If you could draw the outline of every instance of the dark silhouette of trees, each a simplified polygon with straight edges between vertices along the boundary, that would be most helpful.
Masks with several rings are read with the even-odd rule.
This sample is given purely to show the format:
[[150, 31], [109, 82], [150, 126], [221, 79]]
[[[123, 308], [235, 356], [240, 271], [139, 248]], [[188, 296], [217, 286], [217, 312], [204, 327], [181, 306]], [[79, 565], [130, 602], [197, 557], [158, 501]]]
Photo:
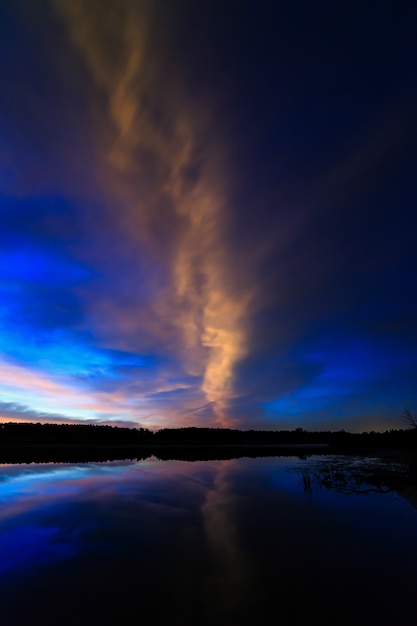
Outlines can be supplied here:
[[75, 457], [84, 449], [84, 454], [96, 457], [101, 453], [108, 458], [135, 458], [152, 454], [162, 459], [174, 458], [187, 460], [208, 459], [222, 459], [247, 456], [295, 455], [304, 456], [315, 454], [366, 454], [376, 449], [394, 449], [408, 455], [410, 465], [417, 474], [417, 427], [379, 432], [352, 433], [344, 431], [309, 431], [299, 428], [292, 430], [244, 430], [217, 428], [166, 428], [155, 432], [142, 428], [123, 428], [109, 425], [20, 423], [11, 422], [0, 425], [0, 462], [8, 461], [12, 456], [26, 458], [30, 456], [34, 461], [49, 456], [67, 458], [71, 454]]
[[406, 453], [409, 474], [413, 483], [413, 484], [417, 484], [417, 416], [413, 415], [409, 409], [405, 409], [403, 413], [403, 417], [410, 429], [409, 431], [410, 435], [409, 439], [410, 443]]
[[77, 424], [23, 423], [11, 422], [0, 425], [0, 444], [12, 444], [27, 445], [31, 444], [56, 445], [110, 445], [139, 444], [150, 443], [152, 436], [152, 432], [142, 428], [135, 429], [116, 427], [105, 425]]
[[403, 413], [403, 417], [409, 427], [413, 428], [417, 428], [417, 416], [413, 415], [409, 409], [405, 409]]
[[[354, 447], [384, 447], [403, 448], [416, 440], [417, 427], [379, 432], [350, 433], [343, 430], [337, 431], [309, 431], [299, 428], [292, 430], [242, 430], [222, 428], [199, 428], [195, 427], [162, 429], [155, 432], [142, 428], [125, 428], [107, 425], [77, 424], [26, 423], [8, 422], [0, 425], [0, 444], [14, 443], [19, 445], [32, 444], [116, 445], [203, 445], [207, 446], [216, 445], [321, 445], [326, 444], [334, 448]], [[408, 423], [413, 423], [416, 418], [407, 412]]]

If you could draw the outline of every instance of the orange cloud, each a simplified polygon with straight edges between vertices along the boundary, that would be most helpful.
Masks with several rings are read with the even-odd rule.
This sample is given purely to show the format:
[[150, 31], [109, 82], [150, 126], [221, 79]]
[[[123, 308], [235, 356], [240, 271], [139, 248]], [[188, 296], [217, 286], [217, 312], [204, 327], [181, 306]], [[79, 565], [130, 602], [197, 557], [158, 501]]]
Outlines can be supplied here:
[[[98, 90], [105, 103], [97, 135], [101, 156], [97, 165], [108, 202], [117, 207], [111, 215], [123, 226], [128, 245], [136, 246], [138, 254], [146, 254], [164, 265], [165, 287], [155, 291], [146, 306], [151, 315], [119, 311], [115, 317], [121, 320], [130, 338], [138, 324], [157, 340], [161, 335], [170, 336], [185, 373], [200, 377], [202, 394], [213, 409], [219, 423], [226, 425], [228, 401], [235, 396], [234, 383], [235, 366], [247, 353], [247, 326], [248, 312], [255, 290], [251, 284], [237, 290], [234, 279], [236, 269], [227, 243], [228, 191], [226, 150], [221, 141], [209, 104], [199, 105], [189, 96], [173, 49], [166, 17], [161, 16], [156, 3], [151, 1], [104, 4], [93, 0], [55, 0], [55, 5], [66, 20], [72, 40], [83, 56]], [[91, 304], [93, 313], [109, 304], [95, 302]]]

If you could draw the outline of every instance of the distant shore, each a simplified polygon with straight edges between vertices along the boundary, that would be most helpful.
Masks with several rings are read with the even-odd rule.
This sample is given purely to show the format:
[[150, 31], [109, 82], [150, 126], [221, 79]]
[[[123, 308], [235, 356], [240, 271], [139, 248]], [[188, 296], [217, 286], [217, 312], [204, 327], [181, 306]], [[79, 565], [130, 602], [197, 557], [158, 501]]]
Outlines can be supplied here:
[[175, 459], [188, 461], [263, 456], [295, 456], [303, 458], [313, 455], [343, 455], [372, 456], [399, 463], [411, 450], [414, 454], [417, 447], [417, 428], [377, 432], [351, 433], [344, 431], [308, 431], [301, 428], [277, 431], [187, 427], [183, 428], [166, 428], [155, 432], [142, 428], [124, 428], [105, 425], [82, 424], [20, 423], [9, 422], [0, 425], [0, 463], [51, 462], [79, 462], [149, 458], [153, 456], [162, 460]]
[[143, 443], [134, 444], [80, 443], [48, 443], [12, 442], [10, 443], [0, 443], [0, 463], [79, 462], [104, 462], [110, 460], [143, 460], [153, 457], [163, 460], [183, 460], [187, 461], [210, 460], [222, 460], [247, 457], [294, 457], [305, 458], [315, 455], [325, 456], [340, 455], [379, 458], [384, 461], [400, 463], [404, 461], [404, 450], [399, 448], [381, 447], [336, 446], [328, 443], [296, 443], [292, 444], [264, 443], [244, 443], [186, 443], [172, 442], [147, 444]]

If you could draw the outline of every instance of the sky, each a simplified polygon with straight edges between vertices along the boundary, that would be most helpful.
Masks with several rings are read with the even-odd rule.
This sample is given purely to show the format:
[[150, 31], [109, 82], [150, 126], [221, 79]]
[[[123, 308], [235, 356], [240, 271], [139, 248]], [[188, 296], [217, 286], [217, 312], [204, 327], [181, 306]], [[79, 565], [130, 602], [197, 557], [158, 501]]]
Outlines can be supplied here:
[[403, 427], [402, 411], [417, 409], [417, 200], [416, 171], [417, 49], [415, 45], [416, 6], [409, 2], [271, 2], [262, 0], [2, 0], [0, 14], [0, 421], [87, 422], [152, 428], [189, 426], [267, 429], [291, 428], [365, 430]]

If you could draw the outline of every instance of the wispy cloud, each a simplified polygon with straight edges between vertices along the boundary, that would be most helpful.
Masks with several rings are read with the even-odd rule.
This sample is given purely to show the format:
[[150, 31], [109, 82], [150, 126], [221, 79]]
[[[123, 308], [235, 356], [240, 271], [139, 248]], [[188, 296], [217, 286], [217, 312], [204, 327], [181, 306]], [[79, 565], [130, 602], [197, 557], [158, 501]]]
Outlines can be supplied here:
[[[339, 423], [359, 415], [394, 415], [405, 398], [412, 409], [415, 396], [415, 248], [414, 121], [415, 88], [406, 62], [413, 38], [391, 47], [392, 37], [375, 38], [371, 51], [368, 31], [354, 40], [349, 29], [328, 32], [315, 13], [290, 12], [278, 21], [279, 3], [264, 3], [263, 9], [221, 2], [164, 2], [157, 0], [48, 0], [31, 3], [6, 0], [0, 4], [0, 29], [10, 61], [4, 69], [0, 110], [0, 365], [0, 391], [4, 417], [120, 421], [148, 426], [219, 425], [250, 427]], [[363, 356], [345, 348], [357, 344], [372, 346], [370, 360], [375, 377], [363, 374]], [[381, 11], [381, 21], [391, 33], [393, 15]], [[313, 362], [308, 357], [312, 349], [333, 358]], [[389, 71], [399, 88], [386, 90]], [[356, 388], [349, 372], [362, 372]], [[381, 350], [394, 356], [381, 363]], [[334, 55], [322, 54], [330, 42]]]
[[[135, 3], [126, 1], [113, 5], [77, 0], [56, 0], [56, 5], [65, 17], [73, 40], [83, 55], [98, 89], [104, 98], [104, 120], [97, 129], [97, 142], [102, 146], [97, 176], [106, 177], [102, 189], [110, 196], [118, 217], [128, 230], [131, 242], [160, 263], [165, 283], [163, 289], [150, 294], [152, 318], [146, 320], [146, 331], [152, 335], [170, 336], [186, 373], [201, 377], [201, 389], [220, 423], [227, 423], [227, 403], [236, 393], [233, 382], [235, 366], [247, 353], [247, 312], [254, 295], [253, 284], [237, 288], [233, 276], [235, 270], [227, 243], [228, 189], [225, 163], [226, 149], [219, 139], [209, 102], [205, 107], [197, 106], [187, 89], [181, 70], [172, 60], [168, 28], [154, 2]], [[136, 309], [122, 310], [115, 303], [93, 302], [92, 309], [107, 308], [106, 316], [122, 325], [124, 337], [135, 334], [142, 313]]]

